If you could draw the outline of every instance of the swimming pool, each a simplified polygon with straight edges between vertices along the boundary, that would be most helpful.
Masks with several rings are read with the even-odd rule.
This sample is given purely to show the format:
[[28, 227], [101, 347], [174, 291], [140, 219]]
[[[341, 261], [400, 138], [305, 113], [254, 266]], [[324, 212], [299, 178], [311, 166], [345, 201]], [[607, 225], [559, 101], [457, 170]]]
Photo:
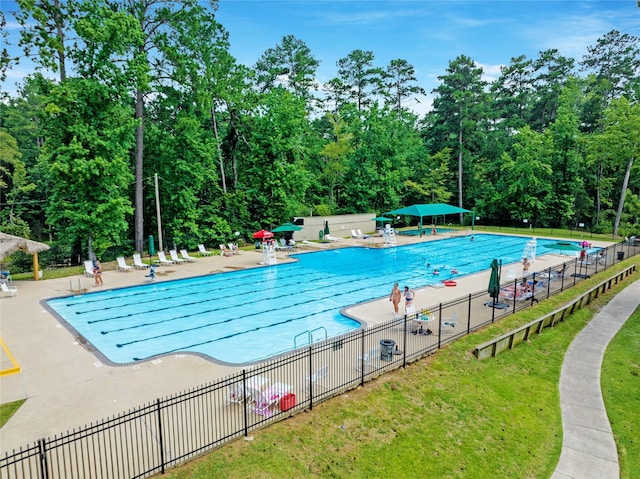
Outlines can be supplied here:
[[[519, 261], [529, 238], [484, 234], [477, 234], [472, 242], [468, 237], [458, 237], [392, 248], [346, 248], [294, 255], [300, 262], [197, 277], [52, 299], [45, 303], [112, 363], [128, 363], [170, 353], [191, 352], [203, 354], [220, 361], [237, 364], [256, 361], [293, 349], [295, 335], [325, 327], [328, 338], [359, 328], [361, 324], [340, 314], [343, 307], [388, 295], [393, 283], [417, 287], [451, 278], [450, 269], [456, 267], [459, 277], [488, 269], [493, 257], [506, 263]], [[543, 245], [554, 241], [538, 240], [538, 255], [550, 253]], [[440, 270], [440, 276], [432, 275], [434, 266]]]

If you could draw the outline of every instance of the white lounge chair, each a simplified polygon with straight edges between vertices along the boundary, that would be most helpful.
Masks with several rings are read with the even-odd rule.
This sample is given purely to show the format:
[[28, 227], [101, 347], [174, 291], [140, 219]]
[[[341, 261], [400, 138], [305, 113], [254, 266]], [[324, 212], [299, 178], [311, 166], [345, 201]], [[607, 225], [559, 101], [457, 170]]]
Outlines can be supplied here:
[[255, 397], [252, 399], [255, 401], [254, 408], [255, 413], [264, 417], [270, 417], [272, 414], [270, 407], [274, 404], [278, 403], [281, 399], [291, 391], [292, 387], [291, 385], [283, 383], [275, 383], [264, 391], [255, 393]]
[[175, 262], [171, 260], [167, 260], [167, 259], [164, 252], [163, 251], [159, 251], [157, 252], [158, 260], [153, 261], [157, 264], [164, 265], [170, 265], [175, 264]]
[[150, 267], [151, 266], [147, 264], [142, 262], [141, 256], [138, 252], [133, 254], [134, 268], [139, 269], [146, 269]]
[[260, 392], [269, 381], [267, 378], [260, 376], [254, 376], [247, 379], [245, 388], [242, 382], [239, 383], [230, 388], [227, 393], [226, 405], [229, 405], [233, 403], [240, 404], [247, 404], [254, 400], [256, 395]]
[[184, 260], [188, 262], [195, 262], [197, 258], [190, 256], [187, 250], [185, 249], [181, 249], [180, 252], [181, 255]]
[[230, 250], [229, 250], [227, 246], [223, 244], [220, 244], [219, 246], [221, 253], [222, 256], [233, 256], [233, 252]]
[[199, 253], [203, 256], [207, 256], [215, 254], [209, 251], [208, 251], [204, 245], [205, 244], [198, 244], [198, 249]]
[[339, 237], [330, 236], [332, 235], [326, 234], [328, 235], [324, 235], [324, 238], [330, 241], [340, 241], [343, 239]]
[[1, 282], [3, 283], [0, 283], [1, 293], [2, 291], [2, 297], [7, 296], [15, 296], [19, 293], [17, 287], [13, 286], [8, 286], [5, 282]]
[[124, 257], [117, 257], [117, 270], [125, 272], [133, 270], [134, 268], [133, 266], [127, 265]]
[[363, 355], [359, 355], [357, 358], [356, 371], [368, 373], [367, 372], [374, 369], [376, 363], [380, 357], [381, 351], [379, 346], [373, 348], [368, 351]]
[[457, 324], [459, 317], [459, 316], [458, 312], [454, 312], [452, 316], [441, 323], [443, 328], [442, 331], [444, 332], [448, 331], [453, 332]]
[[356, 232], [359, 236], [359, 237], [363, 239], [367, 239], [370, 237], [367, 235], [363, 234], [361, 230], [359, 229], [357, 229]]
[[241, 250], [238, 247], [236, 243], [228, 243], [228, 249], [233, 253], [231, 254], [237, 255], [241, 254]]
[[355, 230], [351, 229], [353, 230], [349, 230], [351, 231], [351, 237], [355, 239], [359, 239], [360, 237]]
[[311, 395], [311, 393], [318, 394], [319, 390], [322, 389], [327, 390], [328, 386], [324, 383], [327, 378], [329, 369], [326, 365], [316, 370], [312, 375], [311, 375], [306, 378], [305, 394]]
[[95, 275], [93, 271], [93, 261], [89, 260], [85, 260], [84, 262], [85, 270], [84, 275], [90, 277], [94, 277]]
[[171, 260], [175, 262], [177, 264], [182, 264], [188, 262], [185, 260], [180, 258], [176, 250], [171, 250], [169, 251], [171, 259]]

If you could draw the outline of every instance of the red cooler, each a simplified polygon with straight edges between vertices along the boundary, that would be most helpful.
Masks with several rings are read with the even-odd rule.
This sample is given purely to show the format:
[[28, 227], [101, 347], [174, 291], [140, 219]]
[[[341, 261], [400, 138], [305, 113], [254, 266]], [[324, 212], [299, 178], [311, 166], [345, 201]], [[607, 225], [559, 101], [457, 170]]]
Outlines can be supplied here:
[[281, 398], [279, 406], [281, 411], [286, 411], [296, 406], [296, 398], [295, 394], [289, 393], [288, 393]]

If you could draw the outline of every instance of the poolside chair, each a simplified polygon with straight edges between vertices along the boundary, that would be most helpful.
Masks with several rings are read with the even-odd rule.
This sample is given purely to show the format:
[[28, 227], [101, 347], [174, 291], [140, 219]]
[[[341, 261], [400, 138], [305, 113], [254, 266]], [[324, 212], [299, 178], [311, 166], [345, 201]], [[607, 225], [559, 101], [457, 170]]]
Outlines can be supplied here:
[[443, 332], [448, 331], [453, 332], [457, 324], [459, 317], [459, 316], [458, 312], [454, 312], [452, 316], [442, 322], [442, 330]]
[[290, 249], [286, 243], [287, 242], [283, 239], [280, 239], [279, 243], [277, 240], [275, 243], [275, 247], [276, 251], [286, 251]]
[[222, 244], [219, 245], [219, 246], [221, 253], [222, 256], [233, 256], [232, 250], [231, 252], [226, 245]]
[[242, 254], [242, 250], [240, 250], [237, 244], [238, 243], [228, 243], [228, 247], [231, 252], [235, 255], [239, 255]]
[[328, 234], [323, 236], [325, 237], [324, 238], [328, 240], [333, 242], [334, 241], [341, 241], [343, 238], [331, 236]]
[[375, 363], [379, 360], [381, 351], [379, 346], [372, 348], [364, 354], [358, 355], [357, 359], [356, 368], [357, 371], [366, 373], [371, 371], [375, 369]]
[[306, 385], [304, 390], [307, 395], [311, 395], [312, 393], [317, 394], [320, 388], [326, 391], [328, 387], [324, 382], [327, 378], [329, 369], [327, 365], [326, 365], [316, 370], [313, 374], [312, 374], [306, 378]]
[[141, 256], [138, 252], [133, 254], [134, 268], [137, 269], [146, 269], [150, 267], [151, 266], [147, 264], [142, 262]]
[[164, 251], [158, 251], [157, 253], [158, 259], [153, 262], [160, 265], [171, 265], [175, 264], [175, 262], [171, 260], [167, 260]]
[[351, 231], [350, 229], [351, 235], [351, 237], [355, 239], [359, 239], [360, 237], [356, 232], [356, 231], [352, 229]]
[[234, 403], [239, 404], [248, 404], [253, 401], [257, 395], [269, 381], [268, 379], [261, 376], [254, 376], [247, 379], [246, 384], [246, 389], [242, 382], [236, 384], [227, 391], [227, 395], [225, 405], [229, 405]]
[[84, 275], [88, 277], [94, 277], [95, 275], [93, 271], [93, 261], [91, 260], [85, 260], [84, 263], [85, 268]]
[[188, 262], [195, 262], [197, 258], [190, 256], [188, 251], [185, 249], [181, 249], [180, 252], [181, 255], [184, 260]]
[[186, 260], [182, 259], [178, 256], [177, 250], [174, 249], [169, 251], [172, 262], [173, 261], [177, 264], [183, 264], [187, 262]]
[[209, 251], [208, 251], [204, 245], [205, 244], [198, 244], [198, 249], [199, 253], [203, 256], [207, 256], [215, 254]]
[[359, 229], [357, 229], [356, 232], [360, 238], [364, 239], [368, 239], [370, 237], [367, 235], [363, 234], [361, 230]]
[[124, 257], [117, 257], [117, 270], [125, 272], [133, 270], [134, 268], [133, 266], [127, 265]]
[[254, 407], [253, 411], [257, 414], [267, 418], [270, 417], [273, 413], [271, 406], [277, 403], [292, 390], [292, 386], [288, 384], [278, 382], [269, 387], [265, 390], [261, 392], [255, 392], [254, 403]]
[[0, 283], [1, 293], [2, 291], [2, 297], [7, 296], [15, 296], [19, 293], [17, 287], [13, 286], [8, 286], [5, 282], [1, 282], [3, 283]]

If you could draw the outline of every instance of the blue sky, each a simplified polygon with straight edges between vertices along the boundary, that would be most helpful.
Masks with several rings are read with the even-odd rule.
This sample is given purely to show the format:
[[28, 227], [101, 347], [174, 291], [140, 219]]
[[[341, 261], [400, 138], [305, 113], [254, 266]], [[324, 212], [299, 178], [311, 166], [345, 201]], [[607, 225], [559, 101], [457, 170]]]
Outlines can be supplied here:
[[[484, 68], [487, 81], [497, 77], [501, 66], [509, 63], [511, 58], [524, 54], [534, 60], [542, 50], [557, 48], [562, 55], [582, 59], [587, 47], [613, 29], [640, 37], [640, 11], [636, 0], [394, 0], [220, 0], [217, 18], [229, 33], [232, 53], [240, 62], [252, 67], [265, 50], [278, 44], [285, 35], [291, 34], [305, 42], [315, 57], [321, 61], [317, 76], [320, 82], [328, 81], [336, 75], [336, 61], [355, 49], [370, 50], [374, 53], [376, 66], [385, 67], [391, 59], [405, 59], [414, 66], [419, 83], [428, 93], [414, 109], [422, 114], [431, 102], [431, 92], [438, 84], [437, 76], [444, 74], [449, 62], [462, 54], [469, 56]], [[28, 70], [16, 70], [3, 89], [13, 91], [12, 84]], [[0, 0], [4, 13], [15, 8], [14, 1]], [[10, 33], [17, 33], [14, 23], [8, 25]]]

